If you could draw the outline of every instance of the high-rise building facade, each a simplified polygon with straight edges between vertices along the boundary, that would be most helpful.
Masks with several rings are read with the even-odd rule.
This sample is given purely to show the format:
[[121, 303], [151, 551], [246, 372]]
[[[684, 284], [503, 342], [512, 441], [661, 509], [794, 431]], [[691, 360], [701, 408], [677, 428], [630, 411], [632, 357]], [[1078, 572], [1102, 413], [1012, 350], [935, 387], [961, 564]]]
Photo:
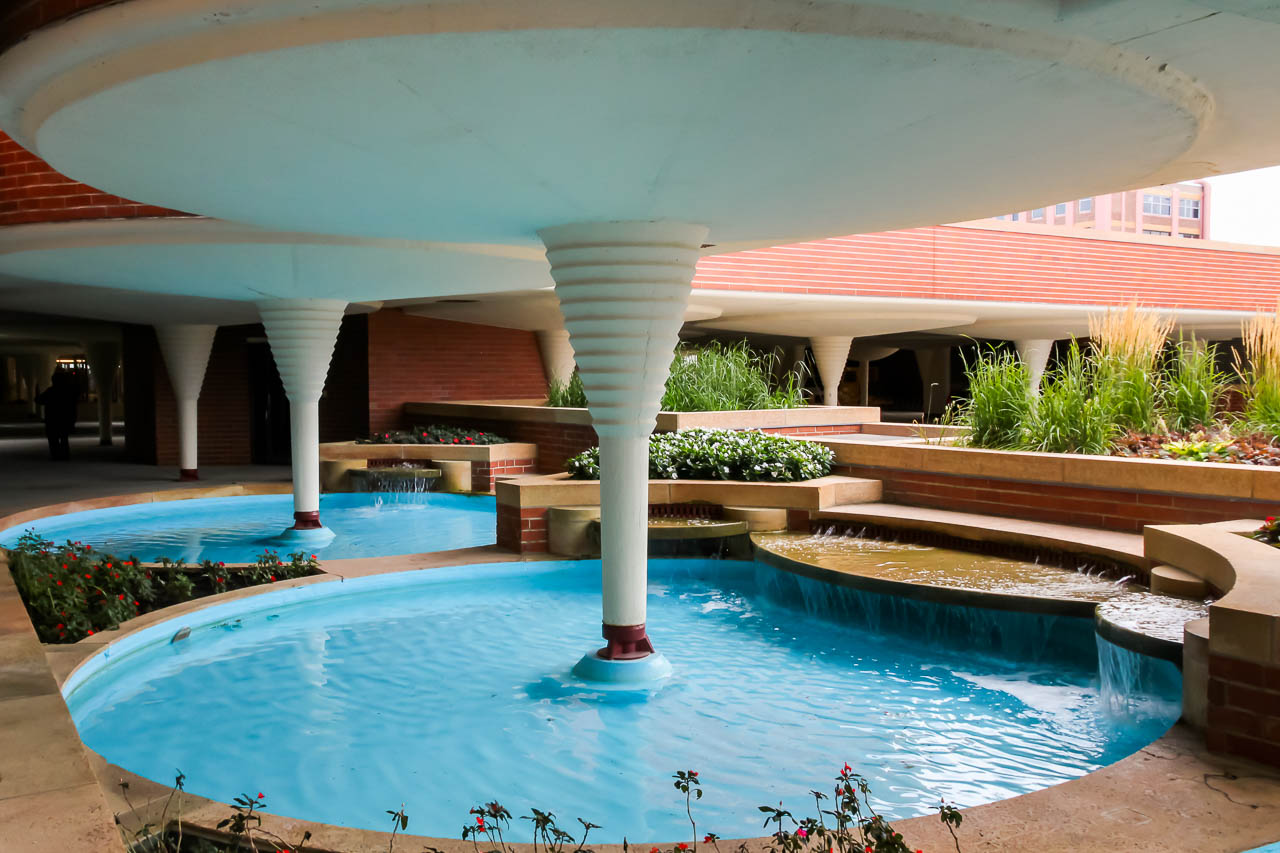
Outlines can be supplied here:
[[1195, 239], [1209, 239], [1210, 188], [1205, 181], [1192, 181], [1089, 197], [993, 217], [997, 220], [1018, 221], [1051, 226]]

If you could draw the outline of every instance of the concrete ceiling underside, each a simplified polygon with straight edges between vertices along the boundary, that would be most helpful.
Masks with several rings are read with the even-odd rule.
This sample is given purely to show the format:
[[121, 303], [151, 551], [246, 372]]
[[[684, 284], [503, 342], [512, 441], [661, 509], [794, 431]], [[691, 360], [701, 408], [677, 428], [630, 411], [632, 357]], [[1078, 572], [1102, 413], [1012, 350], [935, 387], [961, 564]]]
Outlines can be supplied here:
[[[1126, 0], [1065, 5], [1051, 1], [901, 0], [879, 4], [804, 0], [676, 2], [471, 0], [406, 4], [365, 0], [150, 0], [115, 4], [44, 29], [0, 55], [0, 125], [67, 175], [128, 198], [281, 232], [415, 242], [444, 256], [416, 293], [397, 293], [380, 278], [351, 275], [360, 247], [302, 251], [293, 258], [294, 281], [271, 292], [365, 300], [478, 291], [521, 287], [512, 249], [537, 250], [537, 229], [571, 221], [677, 219], [709, 225], [714, 251], [979, 217], [1097, 193], [1280, 162], [1280, 29], [1269, 3]], [[196, 274], [133, 285], [135, 289], [242, 300], [253, 284]], [[254, 266], [286, 263], [259, 248], [244, 253]]]

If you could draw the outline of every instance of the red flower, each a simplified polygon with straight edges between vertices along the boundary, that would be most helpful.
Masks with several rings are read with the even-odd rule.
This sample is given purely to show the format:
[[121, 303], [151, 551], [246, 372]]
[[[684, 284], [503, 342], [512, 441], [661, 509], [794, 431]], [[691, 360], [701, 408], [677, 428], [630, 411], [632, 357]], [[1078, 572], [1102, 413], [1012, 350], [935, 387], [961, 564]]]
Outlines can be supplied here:
[[848, 774], [851, 772], [851, 766], [846, 762], [843, 766], [843, 773]]
[[85, 573], [84, 578], [89, 579], [91, 579], [91, 575], [90, 574], [86, 574]]
[[56, 625], [56, 629], [60, 630], [64, 628], [64, 624], [60, 623]]
[[91, 629], [89, 629], [87, 633], [90, 635], [91, 635], [95, 632]]
[[140, 605], [140, 603], [136, 600], [133, 602], [135, 607], [141, 606]]
[[681, 850], [689, 850], [689, 845], [685, 842], [681, 842], [676, 846]]
[[1273, 516], [1269, 516], [1264, 520], [1268, 523], [1274, 523], [1277, 519]]
[[483, 815], [476, 815], [476, 821], [477, 825], [483, 827], [484, 823], [484, 819]]
[[276, 577], [273, 575], [270, 576], [270, 581], [273, 582], [275, 582], [276, 581]]
[[63, 585], [63, 581], [59, 580], [55, 583], [60, 586]]
[[123, 594], [119, 594], [118, 598], [120, 599], [118, 600], [123, 600], [125, 599], [125, 595]]
[[310, 557], [310, 559], [315, 560], [316, 558], [316, 554], [311, 554]]
[[[68, 570], [68, 565], [65, 563], [62, 564], [62, 569], [66, 570], [67, 568]], [[50, 577], [52, 577], [52, 574], [50, 574]]]
[[699, 776], [697, 771], [691, 771], [691, 776], [695, 778]]
[[452, 443], [459, 443], [459, 439], [458, 438], [454, 438]]

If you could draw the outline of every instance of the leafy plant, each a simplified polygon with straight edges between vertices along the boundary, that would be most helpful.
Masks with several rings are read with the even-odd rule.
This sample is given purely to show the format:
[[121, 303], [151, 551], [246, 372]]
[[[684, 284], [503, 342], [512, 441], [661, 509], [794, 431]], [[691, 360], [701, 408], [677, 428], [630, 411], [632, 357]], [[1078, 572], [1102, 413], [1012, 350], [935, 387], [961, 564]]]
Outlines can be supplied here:
[[587, 400], [581, 377], [577, 370], [574, 370], [569, 379], [565, 383], [555, 379], [549, 383], [548, 392], [548, 406], [559, 408], [586, 408]]
[[246, 567], [229, 567], [220, 562], [206, 561], [193, 570], [181, 562], [161, 557], [155, 566], [145, 566], [135, 557], [124, 559], [94, 551], [91, 545], [71, 540], [60, 546], [28, 530], [10, 551], [11, 572], [40, 640], [47, 643], [71, 643], [116, 626], [141, 614], [203, 595], [214, 594], [231, 589], [313, 574], [320, 569], [315, 554], [293, 553], [285, 563], [274, 550], [265, 552], [254, 565]]
[[1247, 391], [1243, 418], [1248, 426], [1273, 437], [1280, 437], [1280, 300], [1275, 313], [1259, 313], [1244, 324], [1242, 332], [1245, 360], [1241, 361], [1237, 352], [1236, 369]]
[[969, 397], [956, 409], [949, 409], [944, 418], [949, 420], [954, 417], [970, 429], [963, 442], [980, 448], [1002, 449], [1018, 448], [1024, 440], [1023, 434], [1034, 407], [1034, 399], [1030, 387], [1030, 374], [1025, 364], [1012, 353], [992, 347], [979, 351], [971, 363], [965, 357], [965, 368], [969, 383]]
[[1107, 384], [1099, 382], [1099, 371], [1088, 362], [1078, 343], [1072, 340], [1064, 359], [1046, 373], [1039, 398], [1027, 423], [1025, 448], [1038, 451], [1068, 453], [1107, 454], [1119, 430], [1116, 415], [1116, 403]]
[[1275, 516], [1267, 516], [1262, 525], [1250, 534], [1251, 538], [1276, 547], [1280, 547], [1280, 523]]
[[745, 341], [727, 345], [715, 342], [699, 347], [682, 347], [676, 352], [661, 404], [663, 410], [678, 412], [796, 408], [806, 405], [797, 374], [789, 373], [783, 384], [776, 387], [770, 382], [777, 359], [775, 354], [760, 355], [754, 352]]
[[[829, 474], [835, 455], [829, 448], [815, 443], [762, 432], [703, 429], [698, 428], [672, 433], [658, 433], [649, 438], [649, 474], [652, 479], [692, 479], [787, 482], [815, 479]], [[568, 459], [565, 467], [575, 479], [600, 479], [599, 448], [593, 448]]]
[[1163, 374], [1155, 368], [1174, 324], [1172, 317], [1139, 311], [1135, 300], [1131, 302], [1124, 309], [1090, 317], [1089, 328], [1094, 350], [1093, 373], [1100, 392], [1111, 398], [1116, 427], [1150, 432], [1156, 426], [1162, 394]]
[[1217, 439], [1201, 438], [1195, 439], [1175, 440], [1164, 442], [1161, 446], [1170, 458], [1198, 461], [1222, 461], [1227, 460], [1232, 444], [1228, 441]]
[[1212, 427], [1217, 418], [1218, 402], [1226, 389], [1226, 377], [1217, 367], [1217, 349], [1212, 345], [1201, 345], [1193, 338], [1172, 349], [1166, 366], [1162, 405], [1165, 421], [1172, 431], [1182, 432]]
[[446, 425], [435, 424], [426, 426], [414, 426], [407, 430], [393, 430], [375, 434], [366, 438], [357, 440], [358, 444], [474, 445], [490, 445], [508, 443], [510, 439], [483, 431]]

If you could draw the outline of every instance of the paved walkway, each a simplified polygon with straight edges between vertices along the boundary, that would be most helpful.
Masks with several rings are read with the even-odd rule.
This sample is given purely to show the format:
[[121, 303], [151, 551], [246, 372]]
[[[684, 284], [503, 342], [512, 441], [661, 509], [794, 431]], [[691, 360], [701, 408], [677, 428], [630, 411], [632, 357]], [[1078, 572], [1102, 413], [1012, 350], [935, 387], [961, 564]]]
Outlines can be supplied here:
[[137, 464], [126, 459], [122, 437], [111, 447], [99, 447], [95, 429], [91, 434], [82, 427], [71, 440], [71, 461], [51, 462], [45, 438], [20, 434], [30, 430], [0, 429], [0, 516], [35, 507], [88, 498], [190, 487], [194, 485], [221, 485], [246, 482], [289, 482], [290, 474], [288, 466], [207, 466], [200, 469], [201, 483], [179, 482], [176, 467]]

